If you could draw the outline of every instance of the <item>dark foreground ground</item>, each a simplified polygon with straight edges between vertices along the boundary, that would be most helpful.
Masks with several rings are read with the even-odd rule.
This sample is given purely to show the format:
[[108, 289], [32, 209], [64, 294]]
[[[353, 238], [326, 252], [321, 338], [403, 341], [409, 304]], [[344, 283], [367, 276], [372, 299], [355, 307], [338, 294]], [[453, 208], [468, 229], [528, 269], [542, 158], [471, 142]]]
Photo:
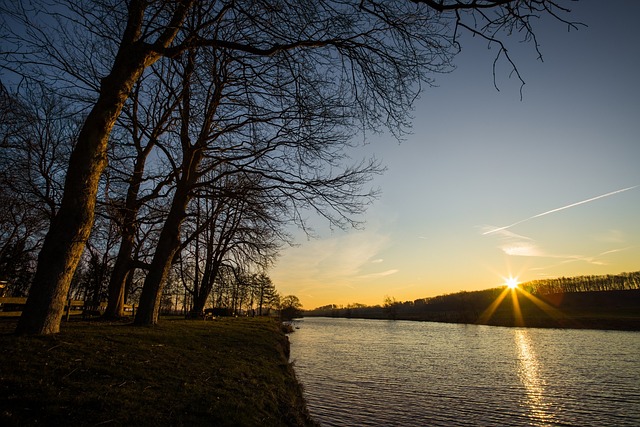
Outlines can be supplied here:
[[242, 319], [230, 318], [211, 321], [162, 320], [159, 326], [148, 328], [119, 323], [71, 321], [63, 324], [61, 334], [41, 337], [18, 337], [11, 334], [16, 321], [0, 319], [0, 426], [64, 425], [81, 426], [313, 426], [305, 406], [300, 386], [288, 361], [288, 342], [277, 322], [266, 319]]

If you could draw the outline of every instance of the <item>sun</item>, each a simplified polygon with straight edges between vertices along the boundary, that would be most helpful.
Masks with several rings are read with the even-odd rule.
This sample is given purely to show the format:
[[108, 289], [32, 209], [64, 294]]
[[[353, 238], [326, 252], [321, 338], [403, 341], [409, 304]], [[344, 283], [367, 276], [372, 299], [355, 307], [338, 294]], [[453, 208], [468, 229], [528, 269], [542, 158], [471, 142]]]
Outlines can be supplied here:
[[506, 284], [508, 288], [513, 289], [517, 288], [519, 283], [517, 277], [513, 278], [514, 277], [509, 277], [509, 278], [505, 280], [505, 284]]

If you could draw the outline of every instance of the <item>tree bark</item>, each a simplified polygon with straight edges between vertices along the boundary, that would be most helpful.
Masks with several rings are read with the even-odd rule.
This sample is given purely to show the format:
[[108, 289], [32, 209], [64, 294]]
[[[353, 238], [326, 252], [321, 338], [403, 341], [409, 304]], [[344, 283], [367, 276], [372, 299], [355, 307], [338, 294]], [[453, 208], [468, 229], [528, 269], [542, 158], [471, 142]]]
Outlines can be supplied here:
[[107, 144], [112, 129], [135, 83], [140, 77], [146, 67], [154, 63], [159, 57], [158, 50], [169, 46], [175, 38], [193, 0], [180, 1], [166, 27], [160, 32], [154, 46], [140, 40], [147, 3], [141, 0], [132, 0], [128, 6], [128, 20], [110, 74], [102, 80], [98, 99], [85, 121], [70, 159], [60, 209], [54, 218], [38, 258], [38, 264], [27, 302], [16, 329], [17, 334], [49, 334], [58, 333], [70, 284], [87, 241], [93, 224], [99, 179], [107, 163]]
[[134, 244], [134, 234], [128, 234], [123, 236], [112, 274], [110, 278], [108, 290], [108, 303], [103, 317], [107, 319], [116, 319], [124, 316], [125, 292], [125, 288], [129, 275], [132, 274], [132, 255]]
[[194, 316], [199, 314], [203, 312], [208, 298], [213, 288], [213, 285], [218, 273], [219, 269], [221, 263], [218, 261], [214, 261], [207, 275], [204, 276], [201, 284], [200, 291], [197, 295], [194, 295], [193, 309], [192, 312]]
[[137, 217], [139, 209], [139, 203], [138, 199], [139, 191], [143, 178], [143, 173], [149, 149], [139, 151], [137, 156], [123, 211], [122, 237], [120, 246], [109, 284], [108, 293], [108, 302], [104, 317], [110, 319], [116, 319], [124, 316], [125, 293], [125, 289], [128, 277], [133, 273], [132, 265], [132, 257], [135, 241], [135, 236], [138, 228], [137, 221]]
[[16, 330], [17, 334], [49, 334], [58, 333], [71, 280], [74, 274], [92, 228], [98, 187], [100, 177], [107, 163], [107, 145], [110, 133], [134, 83], [140, 77], [145, 65], [145, 57], [140, 55], [132, 55], [125, 61], [117, 61], [111, 74], [103, 82], [98, 100], [86, 119], [71, 156], [64, 187], [64, 194], [60, 209], [52, 221], [38, 258], [38, 264], [28, 299]]
[[182, 164], [184, 173], [177, 184], [171, 207], [165, 223], [161, 232], [149, 271], [145, 279], [134, 323], [136, 325], [157, 325], [163, 288], [171, 266], [173, 258], [180, 247], [180, 230], [186, 215], [186, 208], [192, 197], [191, 192], [193, 186], [197, 180], [197, 171], [203, 156], [201, 150], [193, 149], [185, 153]]

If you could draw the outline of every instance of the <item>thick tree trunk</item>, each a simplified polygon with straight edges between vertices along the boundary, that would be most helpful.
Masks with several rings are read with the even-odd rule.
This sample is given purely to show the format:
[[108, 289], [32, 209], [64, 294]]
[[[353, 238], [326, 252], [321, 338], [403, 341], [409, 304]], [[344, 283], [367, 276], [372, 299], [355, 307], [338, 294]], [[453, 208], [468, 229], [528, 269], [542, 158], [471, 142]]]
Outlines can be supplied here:
[[186, 209], [191, 197], [191, 190], [197, 179], [196, 173], [203, 156], [199, 150], [191, 150], [183, 155], [183, 175], [177, 184], [170, 210], [160, 235], [154, 256], [144, 283], [134, 324], [139, 325], [153, 325], [157, 324], [163, 288], [174, 257], [180, 246], [180, 232], [181, 226], [186, 216]]
[[[69, 287], [93, 225], [98, 182], [107, 162], [107, 144], [111, 131], [134, 84], [139, 78], [146, 67], [154, 63], [159, 57], [158, 53], [153, 53], [147, 44], [138, 42], [143, 27], [146, 2], [139, 0], [132, 0], [128, 5], [128, 18], [120, 46], [109, 75], [102, 80], [99, 98], [86, 119], [70, 158], [61, 206], [53, 220], [38, 258], [38, 264], [27, 302], [15, 333], [24, 334], [49, 334], [58, 332]], [[158, 36], [156, 43], [157, 47], [167, 47], [174, 39], [193, 1], [185, 0], [179, 2], [169, 23]]]
[[16, 330], [20, 334], [50, 334], [58, 332], [70, 284], [92, 228], [99, 180], [107, 162], [107, 144], [110, 133], [132, 87], [144, 68], [144, 58], [137, 61], [129, 57], [130, 63], [126, 62], [119, 69], [115, 69], [109, 77], [104, 80], [99, 98], [84, 124], [72, 153], [65, 181], [64, 193], [60, 209], [52, 221], [50, 229], [45, 238], [38, 260], [38, 265], [29, 296]]
[[171, 266], [171, 261], [180, 245], [179, 233], [184, 217], [180, 215], [179, 210], [172, 208], [162, 230], [150, 268], [145, 280], [139, 302], [139, 306], [136, 315], [134, 323], [137, 325], [156, 325], [158, 318], [162, 293], [165, 281]]

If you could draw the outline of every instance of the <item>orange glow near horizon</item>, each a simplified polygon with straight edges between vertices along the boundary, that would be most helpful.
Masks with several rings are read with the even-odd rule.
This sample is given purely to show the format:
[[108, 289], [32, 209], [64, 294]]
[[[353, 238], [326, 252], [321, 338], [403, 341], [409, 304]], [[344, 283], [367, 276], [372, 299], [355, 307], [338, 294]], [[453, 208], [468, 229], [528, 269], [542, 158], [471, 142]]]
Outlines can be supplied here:
[[508, 279], [505, 279], [505, 286], [501, 293], [481, 315], [478, 319], [479, 324], [486, 323], [494, 314], [500, 305], [510, 292], [512, 300], [515, 326], [525, 326], [525, 320], [520, 307], [519, 293], [528, 299], [548, 315], [556, 320], [565, 317], [559, 310], [537, 297], [533, 295], [526, 290], [519, 287], [519, 283], [517, 279], [510, 276]]

